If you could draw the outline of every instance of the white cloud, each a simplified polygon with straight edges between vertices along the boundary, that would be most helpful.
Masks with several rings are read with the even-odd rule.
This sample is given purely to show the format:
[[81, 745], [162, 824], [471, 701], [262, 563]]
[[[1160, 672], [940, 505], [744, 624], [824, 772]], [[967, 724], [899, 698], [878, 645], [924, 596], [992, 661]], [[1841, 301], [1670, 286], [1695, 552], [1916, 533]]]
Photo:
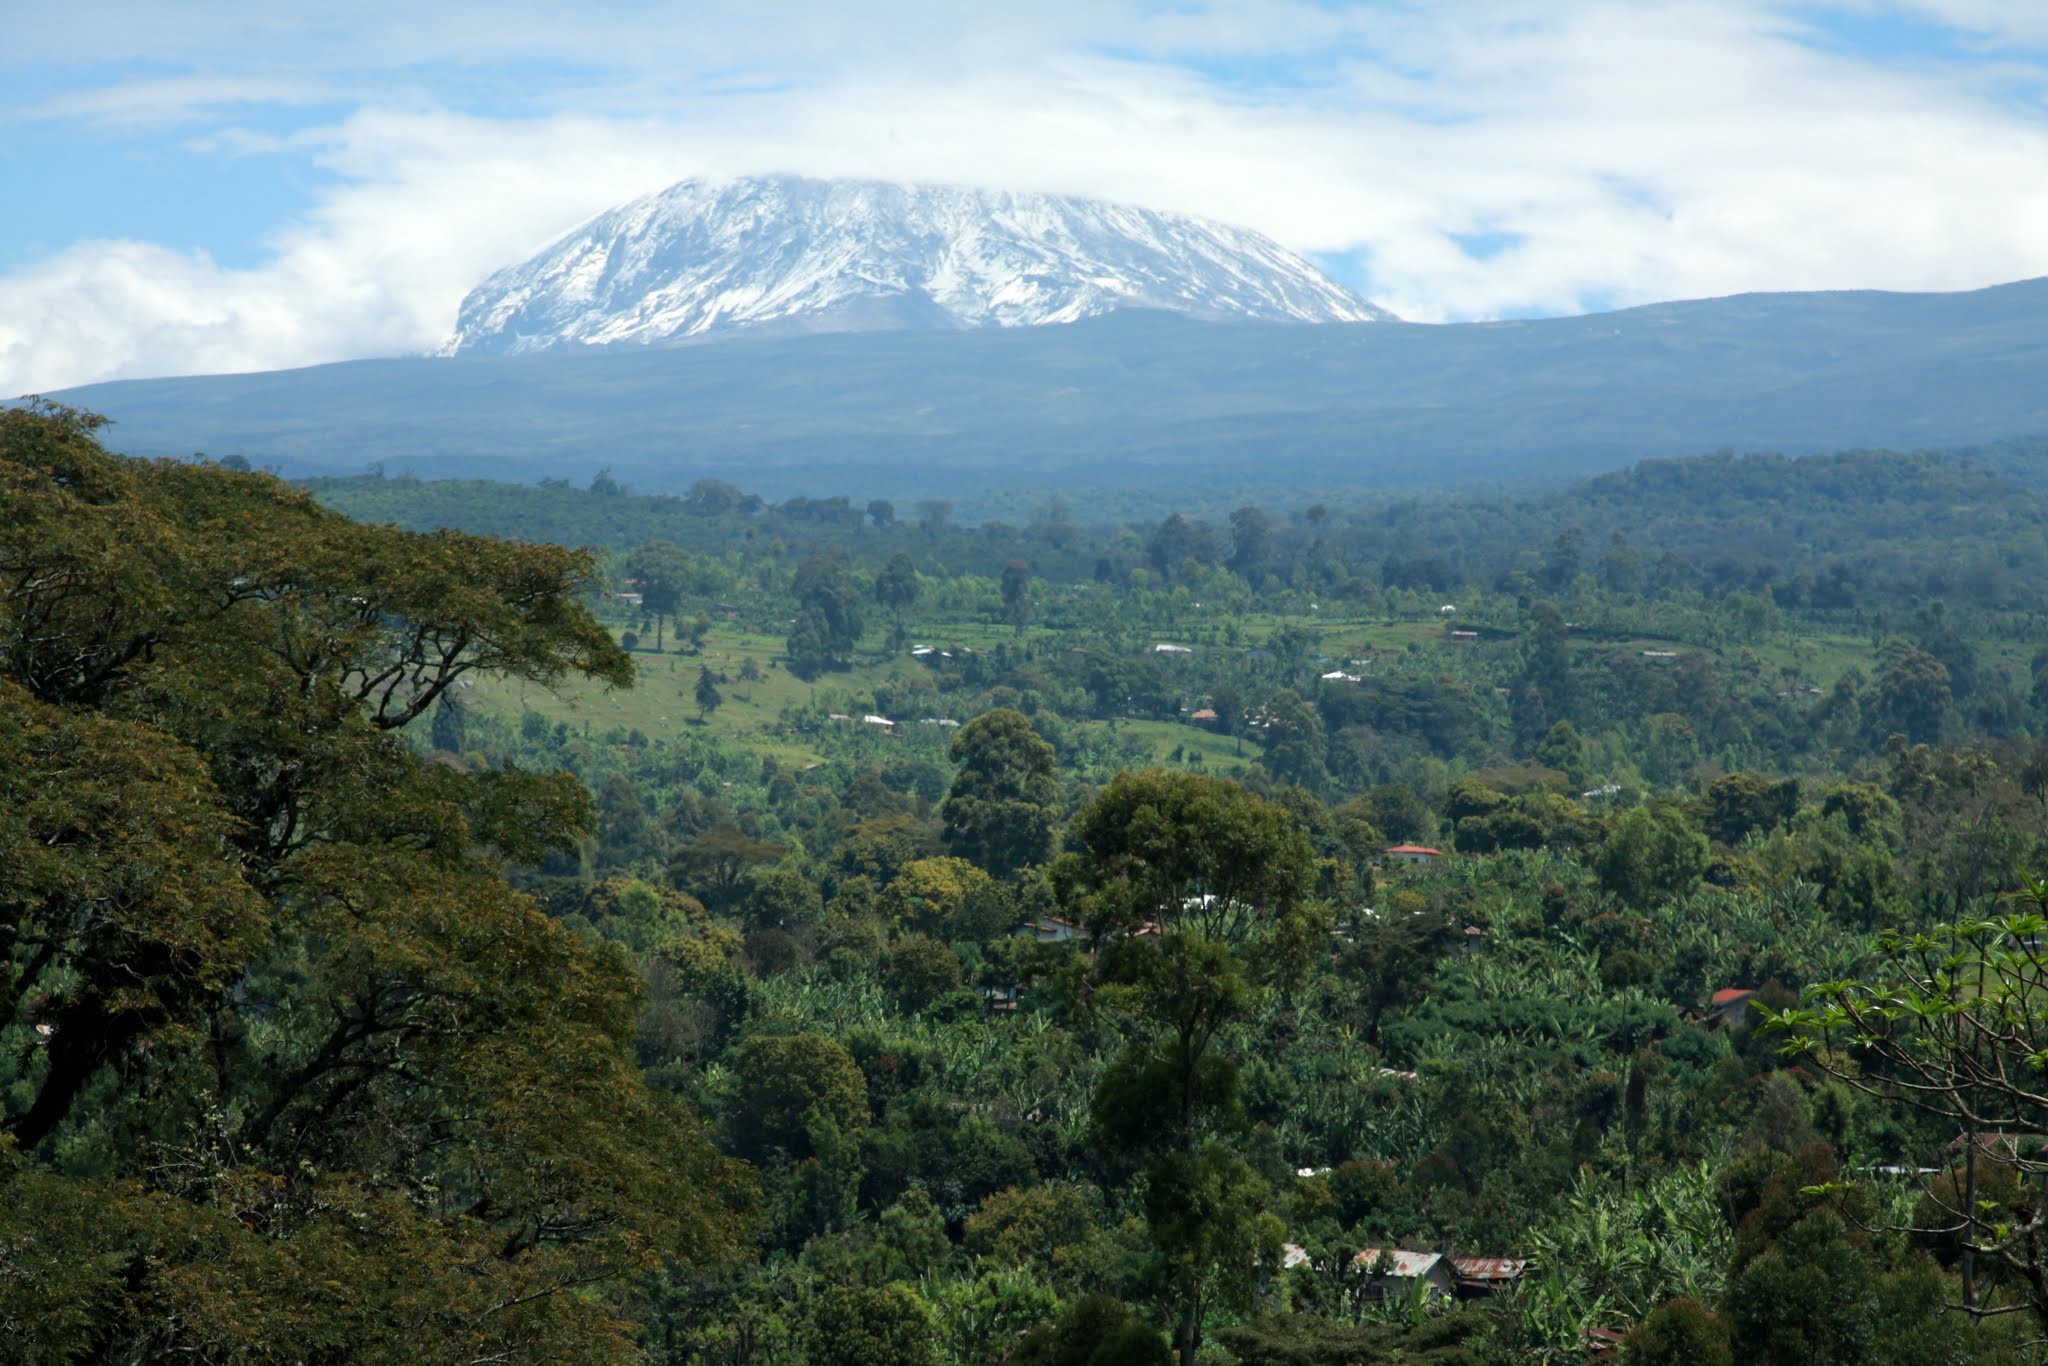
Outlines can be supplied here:
[[127, 81], [109, 85], [70, 90], [52, 96], [16, 116], [25, 120], [75, 119], [97, 126], [154, 125], [184, 122], [213, 115], [237, 106], [310, 103], [333, 94], [316, 83], [272, 77], [238, 76], [185, 76]]
[[1865, 11], [1902, 10], [1925, 20], [1958, 29], [1972, 42], [1993, 48], [2013, 46], [2030, 47], [2048, 46], [2048, 9], [2027, 0], [1859, 0], [1849, 7]]
[[359, 115], [321, 139], [323, 158], [348, 178], [305, 220], [276, 235], [268, 259], [252, 269], [226, 269], [205, 256], [129, 241], [83, 242], [0, 281], [0, 393], [37, 392], [110, 377], [268, 369], [426, 349], [449, 330], [461, 293], [490, 270], [522, 255], [548, 234], [620, 197], [693, 170], [643, 129], [573, 118], [512, 125], [443, 115], [372, 114]]
[[[1118, 198], [1238, 220], [1308, 252], [1361, 253], [1378, 300], [1414, 319], [1464, 318], [1764, 289], [1866, 287], [1949, 290], [2048, 272], [2048, 125], [1988, 97], [1972, 68], [1870, 63], [1803, 39], [1800, 22], [1758, 4], [1555, 4], [1510, 0], [1337, 12], [1297, 3], [1178, 8], [1159, 18], [1053, 0], [969, 29], [940, 21], [949, 7], [899, 0], [871, 7], [708, 8], [698, 24], [650, 27], [628, 9], [493, 9], [491, 21], [451, 5], [412, 25], [380, 24], [375, 0], [357, 22], [314, 35], [279, 18], [242, 42], [274, 63], [281, 42], [312, 57], [306, 85], [384, 92], [347, 121], [288, 139], [340, 177], [313, 212], [276, 232], [268, 260], [247, 271], [136, 242], [80, 243], [0, 281], [0, 392], [46, 389], [108, 376], [263, 368], [432, 347], [469, 285], [590, 213], [690, 174], [777, 170], [1014, 185]], [[470, 81], [544, 50], [570, 64], [535, 77], [546, 113], [516, 119], [471, 117], [431, 107], [408, 82], [438, 89], [414, 63], [463, 61]], [[78, 115], [171, 117], [263, 90], [254, 68], [72, 96]], [[142, 12], [123, 40], [203, 53], [239, 6], [183, 5], [176, 36]], [[203, 135], [212, 146], [278, 146], [270, 129], [223, 124]], [[1484, 261], [1463, 252], [1452, 235], [1494, 234], [1509, 245]], [[1924, 0], [1961, 24], [1990, 5]]]

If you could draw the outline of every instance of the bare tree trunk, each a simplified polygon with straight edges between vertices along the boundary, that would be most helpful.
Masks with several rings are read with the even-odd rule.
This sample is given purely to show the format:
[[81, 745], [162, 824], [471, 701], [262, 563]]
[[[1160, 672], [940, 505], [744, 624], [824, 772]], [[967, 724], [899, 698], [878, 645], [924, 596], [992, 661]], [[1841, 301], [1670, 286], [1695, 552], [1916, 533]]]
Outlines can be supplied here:
[[1975, 1134], [1969, 1134], [1966, 1156], [1966, 1171], [1964, 1199], [1966, 1214], [1965, 1239], [1961, 1258], [1962, 1292], [1963, 1305], [1966, 1310], [1974, 1310], [1976, 1306], [1975, 1283], [1975, 1250], [1977, 1187], [1976, 1174], [1977, 1140]]

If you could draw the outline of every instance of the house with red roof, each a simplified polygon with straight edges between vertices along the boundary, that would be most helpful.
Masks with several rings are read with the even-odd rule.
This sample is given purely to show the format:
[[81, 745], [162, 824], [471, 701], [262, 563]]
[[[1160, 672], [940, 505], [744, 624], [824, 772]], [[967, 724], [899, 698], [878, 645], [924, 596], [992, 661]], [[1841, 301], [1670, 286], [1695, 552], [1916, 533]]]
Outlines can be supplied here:
[[1707, 1010], [1695, 1018], [1695, 1022], [1710, 1030], [1742, 1028], [1747, 1022], [1747, 1013], [1750, 1002], [1757, 994], [1754, 989], [1724, 988], [1713, 993]]
[[1400, 844], [1384, 849], [1385, 856], [1394, 862], [1412, 866], [1428, 866], [1442, 857], [1441, 851], [1434, 848], [1412, 844]]

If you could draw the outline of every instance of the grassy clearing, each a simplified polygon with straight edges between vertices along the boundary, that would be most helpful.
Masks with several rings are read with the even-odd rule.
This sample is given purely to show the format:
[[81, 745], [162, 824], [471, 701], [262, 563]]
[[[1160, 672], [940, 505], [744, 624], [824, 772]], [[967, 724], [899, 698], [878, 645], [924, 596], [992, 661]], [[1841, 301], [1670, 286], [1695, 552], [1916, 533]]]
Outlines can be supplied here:
[[1140, 741], [1150, 747], [1154, 761], [1162, 765], [1169, 763], [1174, 750], [1181, 749], [1183, 764], [1199, 754], [1203, 765], [1212, 770], [1225, 771], [1234, 766], [1257, 763], [1258, 742], [1219, 735], [1203, 727], [1181, 722], [1142, 720], [1122, 720], [1117, 723], [1120, 734]]
[[[577, 728], [638, 730], [652, 739], [688, 733], [738, 745], [798, 766], [822, 761], [824, 737], [792, 731], [787, 720], [793, 712], [822, 710], [860, 717], [883, 696], [894, 719], [909, 722], [951, 711], [938, 697], [931, 670], [908, 655], [863, 651], [852, 670], [805, 682], [781, 667], [782, 638], [716, 621], [696, 654], [636, 649], [637, 686], [617, 691], [570, 679], [558, 694], [502, 679], [479, 679], [466, 700], [481, 711], [514, 719], [527, 709]], [[1360, 660], [1369, 671], [1445, 675], [1476, 683], [1499, 667], [1501, 652], [1517, 646], [1499, 637], [1458, 645], [1448, 640], [1451, 618], [1399, 620], [1333, 615], [1251, 614], [1236, 618], [1239, 645], [1216, 644], [1217, 621], [1190, 622], [1180, 636], [1171, 627], [1152, 634], [1164, 642], [1199, 636], [1203, 655], [1251, 649], [1283, 627], [1308, 627], [1322, 636], [1313, 653], [1330, 669]], [[1748, 655], [1758, 687], [1829, 689], [1850, 668], [1869, 673], [1873, 655], [1868, 637], [1840, 635], [1779, 636], [1757, 646], [1705, 651], [1726, 666]], [[1192, 762], [1220, 772], [1255, 760], [1255, 745], [1183, 721], [1121, 720], [1115, 724], [1126, 742], [1137, 741], [1157, 763]], [[1006, 624], [966, 616], [918, 620], [912, 639], [937, 649], [985, 651], [1019, 639]], [[1575, 641], [1575, 649], [1598, 653], [1654, 650], [1699, 651], [1698, 645], [1646, 635], [1639, 638]], [[720, 675], [724, 703], [707, 719], [702, 719], [693, 695], [701, 667]], [[1060, 639], [1064, 632], [1044, 627], [1029, 629], [1025, 640]], [[2007, 663], [2002, 654], [1985, 649], [1986, 665]], [[759, 676], [753, 683], [740, 681], [749, 660]], [[877, 623], [867, 639], [876, 643], [882, 624]]]

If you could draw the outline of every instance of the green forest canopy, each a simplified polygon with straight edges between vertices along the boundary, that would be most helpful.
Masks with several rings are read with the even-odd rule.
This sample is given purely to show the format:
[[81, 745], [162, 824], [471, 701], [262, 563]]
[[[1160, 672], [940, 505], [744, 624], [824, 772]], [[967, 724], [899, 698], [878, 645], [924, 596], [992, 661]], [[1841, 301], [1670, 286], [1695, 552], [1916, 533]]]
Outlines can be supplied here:
[[[1897, 949], [1941, 928], [2023, 981], [2039, 937], [1984, 917], [2048, 852], [2037, 497], [1984, 465], [1880, 453], [1655, 463], [1558, 493], [1087, 522], [1054, 500], [1019, 525], [961, 523], [947, 506], [761, 499], [709, 482], [681, 500], [594, 489], [349, 480], [301, 491], [224, 465], [120, 460], [86, 416], [48, 407], [0, 416], [0, 905], [10, 999], [0, 1023], [0, 1344], [26, 1359], [367, 1360], [1530, 1362], [1575, 1357], [1589, 1328], [1629, 1333], [1626, 1360], [2025, 1360], [2012, 1319], [1958, 1316], [1970, 1227], [1894, 1232], [1960, 1204], [1959, 1113], [1896, 1105], [1884, 1049], [1791, 1058], [1757, 1021], [1798, 1001], [1933, 994]], [[1971, 1177], [2009, 1223], [2040, 1214], [2022, 1153], [2048, 1120], [2021, 1101]], [[1375, 1278], [1384, 1248], [1526, 1262], [1507, 1281], [1445, 1297]], [[1966, 1282], [1980, 1308], [2035, 1311], [2025, 1254], [1979, 1257]], [[1440, 851], [1416, 867], [1386, 859], [1396, 842]]]

